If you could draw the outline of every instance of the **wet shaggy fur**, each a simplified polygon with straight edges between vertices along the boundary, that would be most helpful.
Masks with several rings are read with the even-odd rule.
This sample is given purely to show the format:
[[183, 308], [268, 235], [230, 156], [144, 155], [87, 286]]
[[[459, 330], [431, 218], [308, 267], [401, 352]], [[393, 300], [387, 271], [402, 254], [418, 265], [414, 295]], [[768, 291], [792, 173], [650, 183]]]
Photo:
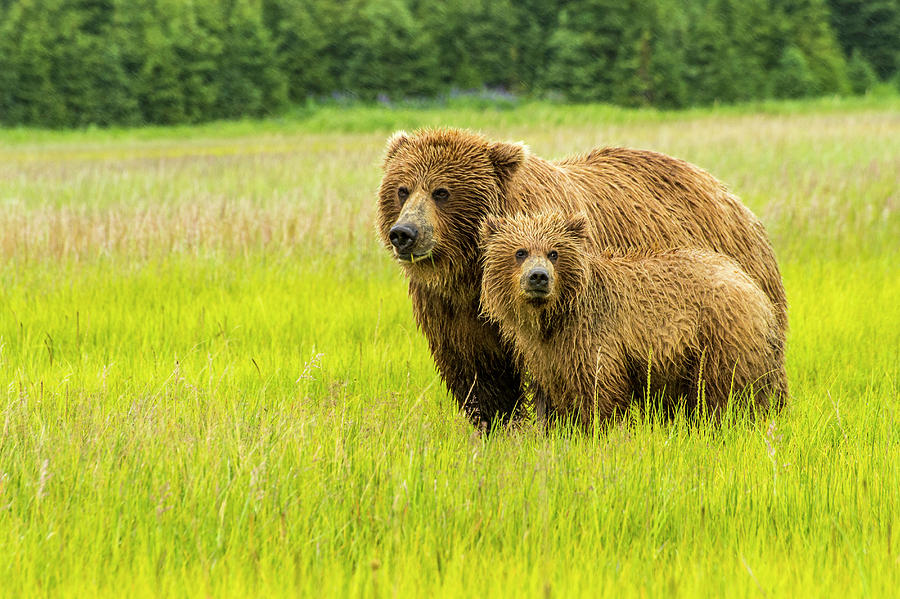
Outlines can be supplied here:
[[[535, 156], [522, 144], [493, 142], [473, 133], [454, 129], [435, 129], [409, 134], [398, 132], [388, 140], [377, 206], [377, 228], [382, 241], [406, 271], [416, 321], [426, 336], [439, 372], [462, 409], [475, 423], [511, 417], [521, 398], [521, 373], [507, 344], [501, 339], [497, 325], [480, 316], [481, 265], [478, 235], [481, 222], [488, 213], [501, 215], [548, 210], [587, 213], [588, 219], [587, 244], [594, 247], [658, 247], [689, 246], [715, 250], [731, 256], [760, 285], [775, 307], [779, 342], [783, 343], [787, 322], [785, 293], [772, 248], [761, 222], [713, 176], [689, 163], [653, 152], [620, 148], [601, 148], [553, 163]], [[421, 233], [414, 247], [402, 255], [391, 245], [390, 232], [395, 225], [413, 223]]]
[[[709, 250], [691, 249], [590, 251], [586, 238], [587, 220], [583, 215], [568, 218], [556, 212], [503, 219], [486, 218], [483, 225], [484, 253], [482, 304], [485, 314], [500, 325], [501, 334], [513, 347], [521, 368], [526, 369], [543, 391], [542, 404], [536, 406], [540, 416], [573, 418], [588, 430], [595, 418], [602, 423], [637, 399], [662, 396], [668, 408], [683, 402], [690, 408], [702, 402], [710, 414], [721, 413], [732, 394], [736, 407], [752, 404], [765, 410], [771, 401], [780, 404], [787, 391], [777, 314], [768, 298], [732, 259]], [[549, 273], [549, 288], [536, 295], [527, 282], [528, 273]]]

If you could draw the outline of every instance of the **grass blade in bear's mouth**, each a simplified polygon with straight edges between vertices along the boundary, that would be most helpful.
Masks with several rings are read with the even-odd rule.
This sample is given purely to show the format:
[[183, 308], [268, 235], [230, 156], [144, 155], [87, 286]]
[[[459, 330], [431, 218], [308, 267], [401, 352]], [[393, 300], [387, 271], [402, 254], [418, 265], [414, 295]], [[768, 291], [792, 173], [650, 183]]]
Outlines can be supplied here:
[[423, 254], [403, 254], [397, 253], [396, 255], [399, 260], [407, 262], [414, 263], [422, 261], [428, 259], [432, 257], [432, 252], [428, 252]]

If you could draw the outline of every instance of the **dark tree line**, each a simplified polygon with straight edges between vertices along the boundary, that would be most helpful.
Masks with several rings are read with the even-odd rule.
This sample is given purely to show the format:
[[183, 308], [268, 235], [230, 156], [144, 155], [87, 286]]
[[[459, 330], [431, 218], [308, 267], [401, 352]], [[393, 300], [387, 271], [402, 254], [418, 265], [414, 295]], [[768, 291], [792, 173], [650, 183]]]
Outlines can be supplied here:
[[335, 96], [365, 101], [431, 98], [456, 90], [497, 89], [519, 95], [642, 106], [678, 107], [763, 98], [863, 93], [879, 80], [896, 80], [900, 71], [900, 0], [460, 0], [450, 3], [432, 0], [7, 0], [0, 0], [0, 124], [14, 125], [68, 126], [186, 122], [275, 114], [294, 104]]

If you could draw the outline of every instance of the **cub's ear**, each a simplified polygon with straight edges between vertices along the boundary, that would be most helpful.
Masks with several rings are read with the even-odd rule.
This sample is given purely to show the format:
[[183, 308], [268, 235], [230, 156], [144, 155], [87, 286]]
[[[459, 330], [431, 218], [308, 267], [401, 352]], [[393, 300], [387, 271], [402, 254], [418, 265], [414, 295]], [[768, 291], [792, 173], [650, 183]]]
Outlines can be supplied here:
[[490, 160], [500, 180], [504, 181], [514, 174], [517, 169], [524, 161], [528, 151], [527, 146], [521, 142], [515, 143], [499, 142], [489, 144], [487, 151]]
[[384, 167], [395, 156], [400, 149], [409, 144], [411, 140], [409, 134], [403, 130], [398, 130], [389, 138], [386, 144], [383, 162]]
[[586, 237], [588, 233], [588, 219], [585, 213], [579, 212], [566, 217], [565, 226], [566, 230], [573, 234], [577, 238], [582, 239]]
[[498, 232], [502, 223], [502, 218], [492, 215], [487, 215], [482, 221], [480, 229], [480, 238], [482, 243], [486, 242], [489, 238]]

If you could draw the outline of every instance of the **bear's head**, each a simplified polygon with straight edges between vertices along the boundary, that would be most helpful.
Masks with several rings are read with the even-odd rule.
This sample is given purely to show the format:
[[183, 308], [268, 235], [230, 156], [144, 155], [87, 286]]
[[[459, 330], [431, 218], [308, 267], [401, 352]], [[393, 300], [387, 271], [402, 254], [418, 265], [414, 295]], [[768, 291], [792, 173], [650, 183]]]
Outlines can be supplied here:
[[570, 310], [586, 288], [589, 272], [586, 244], [588, 232], [588, 219], [583, 213], [568, 215], [552, 212], [530, 215], [521, 214], [510, 217], [489, 216], [484, 219], [481, 229], [484, 268], [481, 301], [484, 314], [494, 321], [512, 320], [521, 326], [530, 323], [546, 322], [546, 318]]
[[457, 129], [432, 129], [413, 133], [397, 132], [388, 140], [383, 165], [384, 173], [379, 192], [377, 226], [382, 241], [404, 267], [410, 277], [422, 283], [444, 284], [459, 276], [478, 272], [479, 246], [478, 237], [481, 221], [488, 212], [504, 212], [506, 207], [501, 205], [505, 184], [525, 159], [527, 151], [522, 144], [490, 142], [478, 135]]

